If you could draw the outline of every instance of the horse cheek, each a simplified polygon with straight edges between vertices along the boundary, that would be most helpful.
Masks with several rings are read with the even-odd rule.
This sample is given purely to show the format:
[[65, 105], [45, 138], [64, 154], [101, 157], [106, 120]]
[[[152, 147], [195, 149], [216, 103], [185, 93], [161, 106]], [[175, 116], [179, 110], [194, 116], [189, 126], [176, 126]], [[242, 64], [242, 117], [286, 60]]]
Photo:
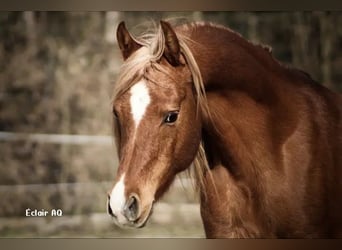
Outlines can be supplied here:
[[201, 138], [200, 127], [197, 126], [199, 125], [189, 123], [189, 125], [182, 128], [177, 137], [176, 148], [177, 161], [179, 166], [179, 171], [182, 171], [189, 167], [196, 155], [198, 150]]

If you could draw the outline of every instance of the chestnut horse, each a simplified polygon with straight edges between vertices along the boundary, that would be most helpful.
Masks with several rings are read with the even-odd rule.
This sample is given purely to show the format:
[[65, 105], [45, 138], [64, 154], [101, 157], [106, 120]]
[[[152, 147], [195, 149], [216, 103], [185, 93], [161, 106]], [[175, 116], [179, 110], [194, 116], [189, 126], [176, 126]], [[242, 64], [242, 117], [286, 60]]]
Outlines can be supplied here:
[[117, 28], [117, 39], [124, 61], [114, 88], [113, 104], [114, 124], [119, 160], [119, 166], [113, 189], [108, 193], [108, 212], [120, 226], [143, 227], [151, 214], [153, 205], [166, 191], [178, 173], [186, 169], [193, 168], [199, 189], [201, 215], [207, 238], [242, 237], [268, 238], [342, 237], [342, 126], [341, 122], [342, 108], [341, 96], [314, 82], [309, 75], [299, 70], [285, 66], [272, 57], [270, 48], [252, 43], [227, 28], [207, 23], [191, 23], [173, 27], [168, 23], [161, 20], [158, 31], [134, 38], [130, 35], [123, 22]]

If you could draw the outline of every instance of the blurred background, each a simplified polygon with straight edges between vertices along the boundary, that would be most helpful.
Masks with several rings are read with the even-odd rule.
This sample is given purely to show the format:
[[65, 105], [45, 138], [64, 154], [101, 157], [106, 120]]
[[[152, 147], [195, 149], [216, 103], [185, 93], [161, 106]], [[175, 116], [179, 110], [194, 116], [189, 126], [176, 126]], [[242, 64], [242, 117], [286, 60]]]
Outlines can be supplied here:
[[[116, 172], [117, 162], [111, 124], [111, 95], [116, 76], [122, 61], [116, 42], [116, 26], [124, 19], [128, 28], [135, 35], [143, 30], [143, 25], [153, 20], [170, 19], [179, 22], [204, 20], [222, 24], [238, 32], [251, 41], [270, 45], [276, 58], [285, 63], [290, 64], [307, 72], [315, 79], [334, 91], [342, 92], [342, 15], [338, 12], [86, 12], [0, 12], [0, 233], [0, 237], [204, 237], [198, 203], [187, 175], [180, 176], [170, 190], [156, 206], [153, 214], [145, 228], [137, 230], [123, 230], [115, 226], [106, 212], [106, 193], [111, 187]], [[25, 217], [25, 209], [62, 209], [63, 217]]]

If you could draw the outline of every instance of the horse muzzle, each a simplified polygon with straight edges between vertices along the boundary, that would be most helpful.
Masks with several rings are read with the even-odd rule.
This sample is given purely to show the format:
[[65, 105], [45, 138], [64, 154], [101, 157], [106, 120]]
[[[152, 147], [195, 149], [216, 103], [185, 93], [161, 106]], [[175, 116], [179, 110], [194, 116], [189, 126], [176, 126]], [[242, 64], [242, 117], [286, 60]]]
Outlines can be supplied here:
[[121, 227], [131, 227], [140, 228], [144, 226], [151, 212], [152, 205], [146, 210], [141, 209], [141, 202], [137, 194], [131, 194], [127, 200], [127, 201], [123, 203], [121, 207], [113, 206], [113, 200], [111, 203], [111, 199], [115, 198], [108, 195], [107, 206], [107, 210], [108, 214], [112, 217], [117, 225]]

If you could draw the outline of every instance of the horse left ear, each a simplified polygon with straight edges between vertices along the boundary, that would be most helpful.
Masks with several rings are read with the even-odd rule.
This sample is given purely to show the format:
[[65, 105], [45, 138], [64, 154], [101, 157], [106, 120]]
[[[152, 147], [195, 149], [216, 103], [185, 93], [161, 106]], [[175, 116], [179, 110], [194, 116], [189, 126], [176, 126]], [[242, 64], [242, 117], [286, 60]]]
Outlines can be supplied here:
[[168, 62], [173, 66], [177, 66], [181, 64], [180, 59], [180, 54], [181, 56], [179, 41], [173, 29], [169, 23], [161, 20], [160, 22], [162, 30], [164, 34], [165, 40], [165, 46], [164, 55]]
[[132, 37], [128, 31], [126, 27], [124, 22], [122, 22], [118, 25], [117, 32], [117, 39], [119, 47], [123, 57], [125, 61], [130, 55], [141, 47], [141, 45], [136, 42]]

